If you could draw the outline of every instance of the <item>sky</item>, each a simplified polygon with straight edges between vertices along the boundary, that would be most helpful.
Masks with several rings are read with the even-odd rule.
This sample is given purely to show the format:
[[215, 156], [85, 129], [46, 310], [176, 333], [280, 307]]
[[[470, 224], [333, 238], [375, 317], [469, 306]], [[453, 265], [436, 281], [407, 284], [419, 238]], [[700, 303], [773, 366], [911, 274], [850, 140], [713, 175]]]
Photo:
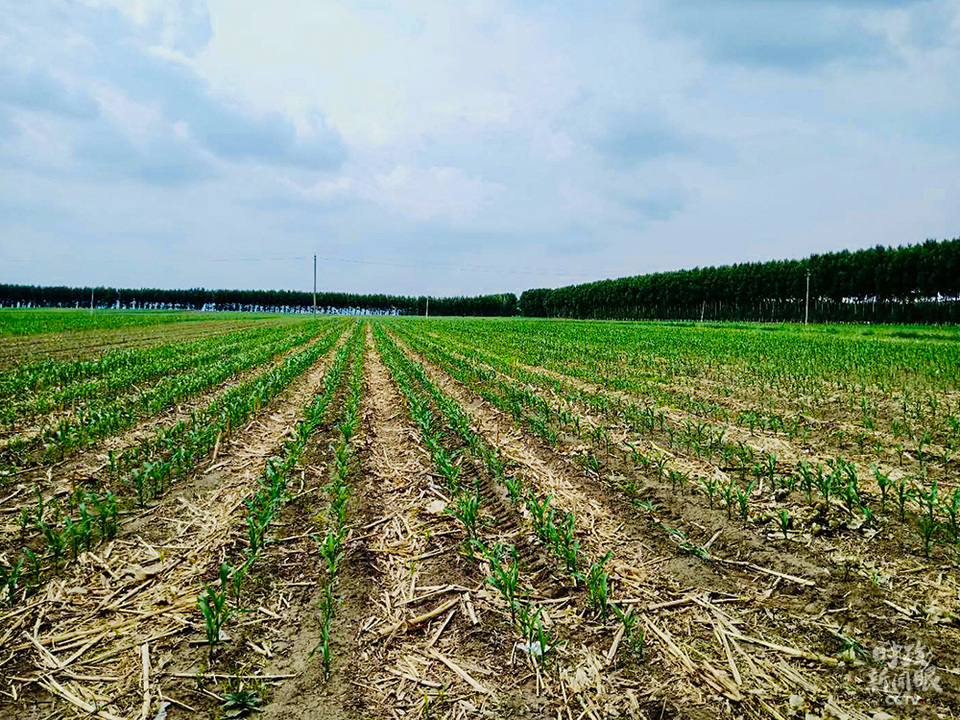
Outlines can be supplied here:
[[270, 0], [0, 0], [0, 283], [118, 287], [311, 289], [316, 253], [319, 290], [442, 295], [512, 292], [620, 276], [960, 236], [960, 0], [644, 0], [583, 2], [534, 0]]

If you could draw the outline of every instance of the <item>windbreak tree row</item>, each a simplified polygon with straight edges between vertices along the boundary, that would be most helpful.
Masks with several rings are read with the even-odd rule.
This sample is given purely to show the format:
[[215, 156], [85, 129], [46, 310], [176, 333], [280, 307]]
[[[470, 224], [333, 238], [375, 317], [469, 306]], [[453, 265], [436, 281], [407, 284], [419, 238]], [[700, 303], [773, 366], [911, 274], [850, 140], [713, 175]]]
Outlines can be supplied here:
[[[39, 307], [84, 308], [92, 304], [98, 308], [129, 309], [172, 309], [259, 312], [311, 312], [314, 306], [314, 296], [311, 292], [279, 290], [210, 290], [202, 288], [181, 289], [85, 287], [8, 285], [0, 284], [0, 307]], [[419, 315], [427, 314], [469, 316], [514, 316], [517, 310], [517, 297], [514, 293], [440, 298], [378, 294], [362, 294], [335, 292], [317, 292], [316, 307], [320, 313], [353, 313]]]
[[941, 242], [933, 241], [897, 248], [877, 248], [815, 255], [802, 259], [699, 268], [606, 280], [554, 289], [529, 289], [520, 296], [519, 309], [524, 316], [611, 319], [714, 320], [793, 322], [805, 320], [808, 272], [810, 322], [879, 322], [960, 323], [960, 238]]

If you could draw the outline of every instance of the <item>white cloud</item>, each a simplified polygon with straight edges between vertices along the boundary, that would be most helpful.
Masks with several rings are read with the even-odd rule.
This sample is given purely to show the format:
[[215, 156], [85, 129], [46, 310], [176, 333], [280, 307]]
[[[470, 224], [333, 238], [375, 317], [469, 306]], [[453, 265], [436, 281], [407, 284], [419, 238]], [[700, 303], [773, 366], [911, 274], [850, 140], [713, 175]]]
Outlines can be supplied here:
[[420, 222], [446, 219], [456, 223], [464, 223], [478, 217], [490, 200], [503, 190], [503, 186], [474, 177], [468, 177], [460, 168], [446, 167], [417, 168], [406, 166], [397, 166], [387, 173], [376, 175], [374, 184], [362, 192], [366, 197], [384, 206], [394, 213], [408, 219]]
[[352, 146], [379, 148], [410, 141], [452, 125], [510, 127], [539, 122], [542, 109], [553, 111], [566, 100], [567, 69], [564, 54], [552, 47], [542, 25], [510, 12], [505, 4], [494, 2], [447, 3], [436, 0], [418, 0], [400, 5], [384, 4], [357, 5], [343, 2], [305, 3], [295, 0], [277, 0], [268, 6], [254, 0], [211, 0], [214, 37], [198, 62], [203, 72], [215, 85], [248, 95], [251, 102], [299, 113], [312, 104], [323, 108], [330, 121]]

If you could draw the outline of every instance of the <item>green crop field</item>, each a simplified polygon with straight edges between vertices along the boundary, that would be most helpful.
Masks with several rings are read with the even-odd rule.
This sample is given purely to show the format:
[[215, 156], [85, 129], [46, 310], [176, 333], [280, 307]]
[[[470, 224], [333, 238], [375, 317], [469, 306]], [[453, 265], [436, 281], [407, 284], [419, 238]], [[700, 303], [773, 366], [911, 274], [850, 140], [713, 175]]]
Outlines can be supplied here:
[[0, 310], [0, 337], [26, 335], [53, 332], [66, 332], [79, 330], [130, 328], [148, 327], [159, 324], [188, 321], [209, 320], [223, 320], [222, 315], [180, 311], [156, 311], [152, 310], [130, 311], [121, 310], [113, 311], [100, 309], [92, 313], [88, 310], [80, 309], [61, 310], [44, 308], [32, 309], [15, 309], [5, 308]]
[[291, 317], [138, 312], [0, 311], [0, 589], [0, 717], [239, 717], [298, 702], [332, 718], [876, 718], [903, 715], [954, 717], [960, 708], [960, 331], [953, 327], [656, 323], [520, 319]]

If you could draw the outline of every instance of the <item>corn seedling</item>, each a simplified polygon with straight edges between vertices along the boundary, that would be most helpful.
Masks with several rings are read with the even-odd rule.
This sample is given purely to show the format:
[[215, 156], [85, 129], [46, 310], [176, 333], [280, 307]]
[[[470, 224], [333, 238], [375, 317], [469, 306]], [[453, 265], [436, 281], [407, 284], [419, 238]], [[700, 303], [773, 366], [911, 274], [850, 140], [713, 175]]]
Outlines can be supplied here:
[[912, 488], [908, 487], [906, 477], [901, 477], [899, 481], [894, 485], [900, 516], [901, 523], [905, 521], [906, 506], [913, 494]]
[[341, 526], [346, 522], [347, 505], [349, 498], [349, 487], [341, 482], [337, 481], [326, 488], [330, 497], [329, 515], [336, 525]]
[[855, 510], [861, 508], [861, 500], [857, 484], [855, 480], [849, 480], [844, 489], [844, 501], [847, 507], [848, 515], [852, 517]]
[[714, 498], [717, 493], [718, 487], [718, 479], [713, 475], [701, 479], [701, 483], [707, 493], [709, 501], [709, 505], [712, 510], [714, 507]]
[[916, 498], [922, 514], [918, 521], [918, 531], [923, 541], [925, 556], [929, 557], [932, 544], [941, 527], [940, 523], [936, 517], [938, 485], [935, 479], [928, 490], [918, 489], [916, 493]]
[[33, 486], [33, 491], [37, 501], [37, 505], [36, 516], [38, 525], [43, 523], [44, 517], [44, 501], [42, 492], [38, 486]]
[[518, 613], [518, 625], [525, 642], [525, 647], [529, 653], [532, 660], [536, 665], [539, 661], [545, 661], [547, 655], [555, 646], [551, 642], [549, 629], [544, 628], [541, 617], [542, 608], [538, 607], [533, 612], [527, 605], [520, 605]]
[[320, 601], [321, 616], [324, 624], [329, 624], [333, 617], [335, 616], [337, 603], [333, 591], [333, 583], [331, 582], [324, 587], [324, 594]]
[[608, 575], [604, 568], [605, 563], [609, 560], [611, 553], [607, 552], [599, 561], [592, 564], [587, 573], [586, 582], [590, 604], [599, 616], [606, 617], [609, 611], [608, 596], [609, 591], [608, 580]]
[[739, 507], [741, 518], [745, 523], [749, 518], [749, 506], [750, 496], [754, 487], [754, 483], [751, 481], [745, 490], [741, 491], [738, 488], [736, 500]]
[[321, 618], [321, 631], [320, 644], [317, 649], [320, 654], [325, 673], [329, 674], [330, 670], [331, 662], [330, 632], [334, 615], [336, 610], [336, 601], [333, 594], [332, 582], [327, 584], [324, 590], [324, 595], [320, 602]]
[[226, 711], [227, 717], [234, 718], [239, 718], [246, 717], [255, 712], [257, 712], [262, 700], [256, 693], [241, 689], [236, 691], [223, 694], [222, 697], [221, 708]]
[[[511, 475], [509, 476], [503, 476], [503, 481], [514, 504], [519, 504], [521, 499], [522, 483], [522, 478], [516, 475]], [[502, 475], [502, 470], [501, 473], [493, 473], [496, 475]]]
[[652, 513], [658, 511], [659, 507], [650, 499], [644, 500], [638, 500], [634, 500], [634, 505], [639, 508], [648, 512]]
[[915, 491], [915, 498], [918, 504], [920, 511], [925, 514], [931, 522], [935, 520], [936, 511], [938, 504], [937, 500], [938, 492], [938, 484], [935, 479], [926, 491], [921, 487]]
[[527, 498], [527, 507], [531, 514], [535, 530], [542, 536], [545, 535], [549, 515], [548, 508], [551, 496], [547, 496], [541, 503], [532, 491], [528, 491]]
[[212, 650], [213, 646], [220, 641], [222, 628], [231, 613], [227, 603], [227, 594], [224, 588], [219, 592], [205, 585], [205, 590], [198, 598], [198, 605], [204, 618], [207, 641]]
[[23, 552], [27, 560], [28, 566], [28, 587], [34, 587], [39, 585], [43, 562], [43, 557], [34, 553], [30, 548], [25, 548]]
[[54, 566], [58, 566], [66, 548], [66, 539], [63, 534], [55, 527], [46, 525], [41, 521], [39, 524], [41, 530], [47, 543], [47, 547], [53, 558]]
[[666, 470], [667, 459], [666, 455], [662, 454], [658, 454], [654, 460], [657, 472], [657, 480], [661, 479], [665, 476]]
[[251, 563], [251, 559], [238, 566], [231, 566], [226, 563], [221, 563], [221, 588], [227, 587], [227, 579], [229, 579], [229, 585], [235, 599], [235, 605], [239, 610], [241, 599], [242, 589], [247, 577], [247, 571]]
[[16, 603], [16, 592], [22, 572], [23, 557], [20, 557], [15, 565], [11, 566], [7, 566], [0, 564], [0, 589], [6, 590], [8, 603], [12, 608]]
[[880, 471], [875, 465], [874, 467], [874, 474], [879, 488], [881, 492], [881, 510], [885, 511], [888, 492], [891, 486], [891, 482], [888, 476]]
[[266, 526], [260, 523], [258, 518], [252, 515], [247, 518], [249, 550], [251, 554], [256, 554], [262, 548], [264, 535], [266, 530]]
[[451, 513], [462, 522], [468, 532], [468, 536], [472, 538], [477, 536], [477, 525], [479, 518], [479, 509], [481, 497], [479, 488], [476, 488], [474, 493], [464, 493], [457, 497], [456, 506], [451, 509]]
[[492, 574], [487, 581], [500, 591], [509, 606], [512, 622], [516, 622], [517, 596], [519, 581], [519, 568], [517, 551], [515, 546], [511, 546], [506, 552], [501, 544], [497, 543], [493, 550], [486, 553], [488, 559], [491, 565]]
[[659, 527], [670, 535], [674, 542], [676, 542], [680, 549], [706, 561], [712, 560], [707, 550], [703, 547], [690, 540], [682, 529], [678, 528], [671, 528], [663, 523], [658, 521]]
[[789, 513], [786, 509], [780, 509], [778, 516], [779, 526], [783, 534], [784, 540], [788, 540], [789, 539], [788, 535], [791, 524], [791, 519]]
[[578, 459], [584, 467], [596, 473], [600, 472], [600, 464], [594, 453], [591, 450], [584, 455], [578, 456]]
[[726, 508], [728, 519], [732, 519], [732, 511], [740, 490], [735, 481], [731, 479], [726, 485], [722, 487], [721, 495], [722, 495]]
[[579, 570], [579, 541], [575, 539], [575, 516], [571, 512], [561, 513], [555, 514], [559, 519], [559, 524], [550, 522], [551, 534], [551, 540], [558, 555], [564, 562], [569, 573], [576, 577]]
[[624, 637], [627, 642], [626, 646], [635, 657], [642, 660], [645, 652], [645, 638], [643, 630], [637, 623], [637, 618], [633, 611], [633, 608], [629, 608], [626, 612], [621, 611], [616, 605], [611, 604], [611, 608], [624, 628]]
[[687, 479], [685, 474], [680, 471], [671, 469], [669, 472], [669, 477], [674, 493], [678, 490], [682, 491]]
[[332, 578], [336, 577], [341, 562], [342, 562], [344, 555], [342, 548], [342, 541], [346, 534], [346, 528], [341, 526], [337, 532], [330, 531], [321, 539], [319, 535], [314, 535], [313, 539], [317, 541], [319, 545], [321, 555], [326, 562], [328, 575]]
[[19, 517], [20, 533], [21, 538], [26, 536], [28, 530], [33, 524], [32, 514], [29, 508], [25, 507], [22, 509]]
[[816, 471], [816, 475], [815, 484], [820, 491], [824, 504], [829, 508], [829, 499], [834, 488], [836, 476], [832, 473], [829, 474], [825, 472], [823, 466], [818, 464]]

